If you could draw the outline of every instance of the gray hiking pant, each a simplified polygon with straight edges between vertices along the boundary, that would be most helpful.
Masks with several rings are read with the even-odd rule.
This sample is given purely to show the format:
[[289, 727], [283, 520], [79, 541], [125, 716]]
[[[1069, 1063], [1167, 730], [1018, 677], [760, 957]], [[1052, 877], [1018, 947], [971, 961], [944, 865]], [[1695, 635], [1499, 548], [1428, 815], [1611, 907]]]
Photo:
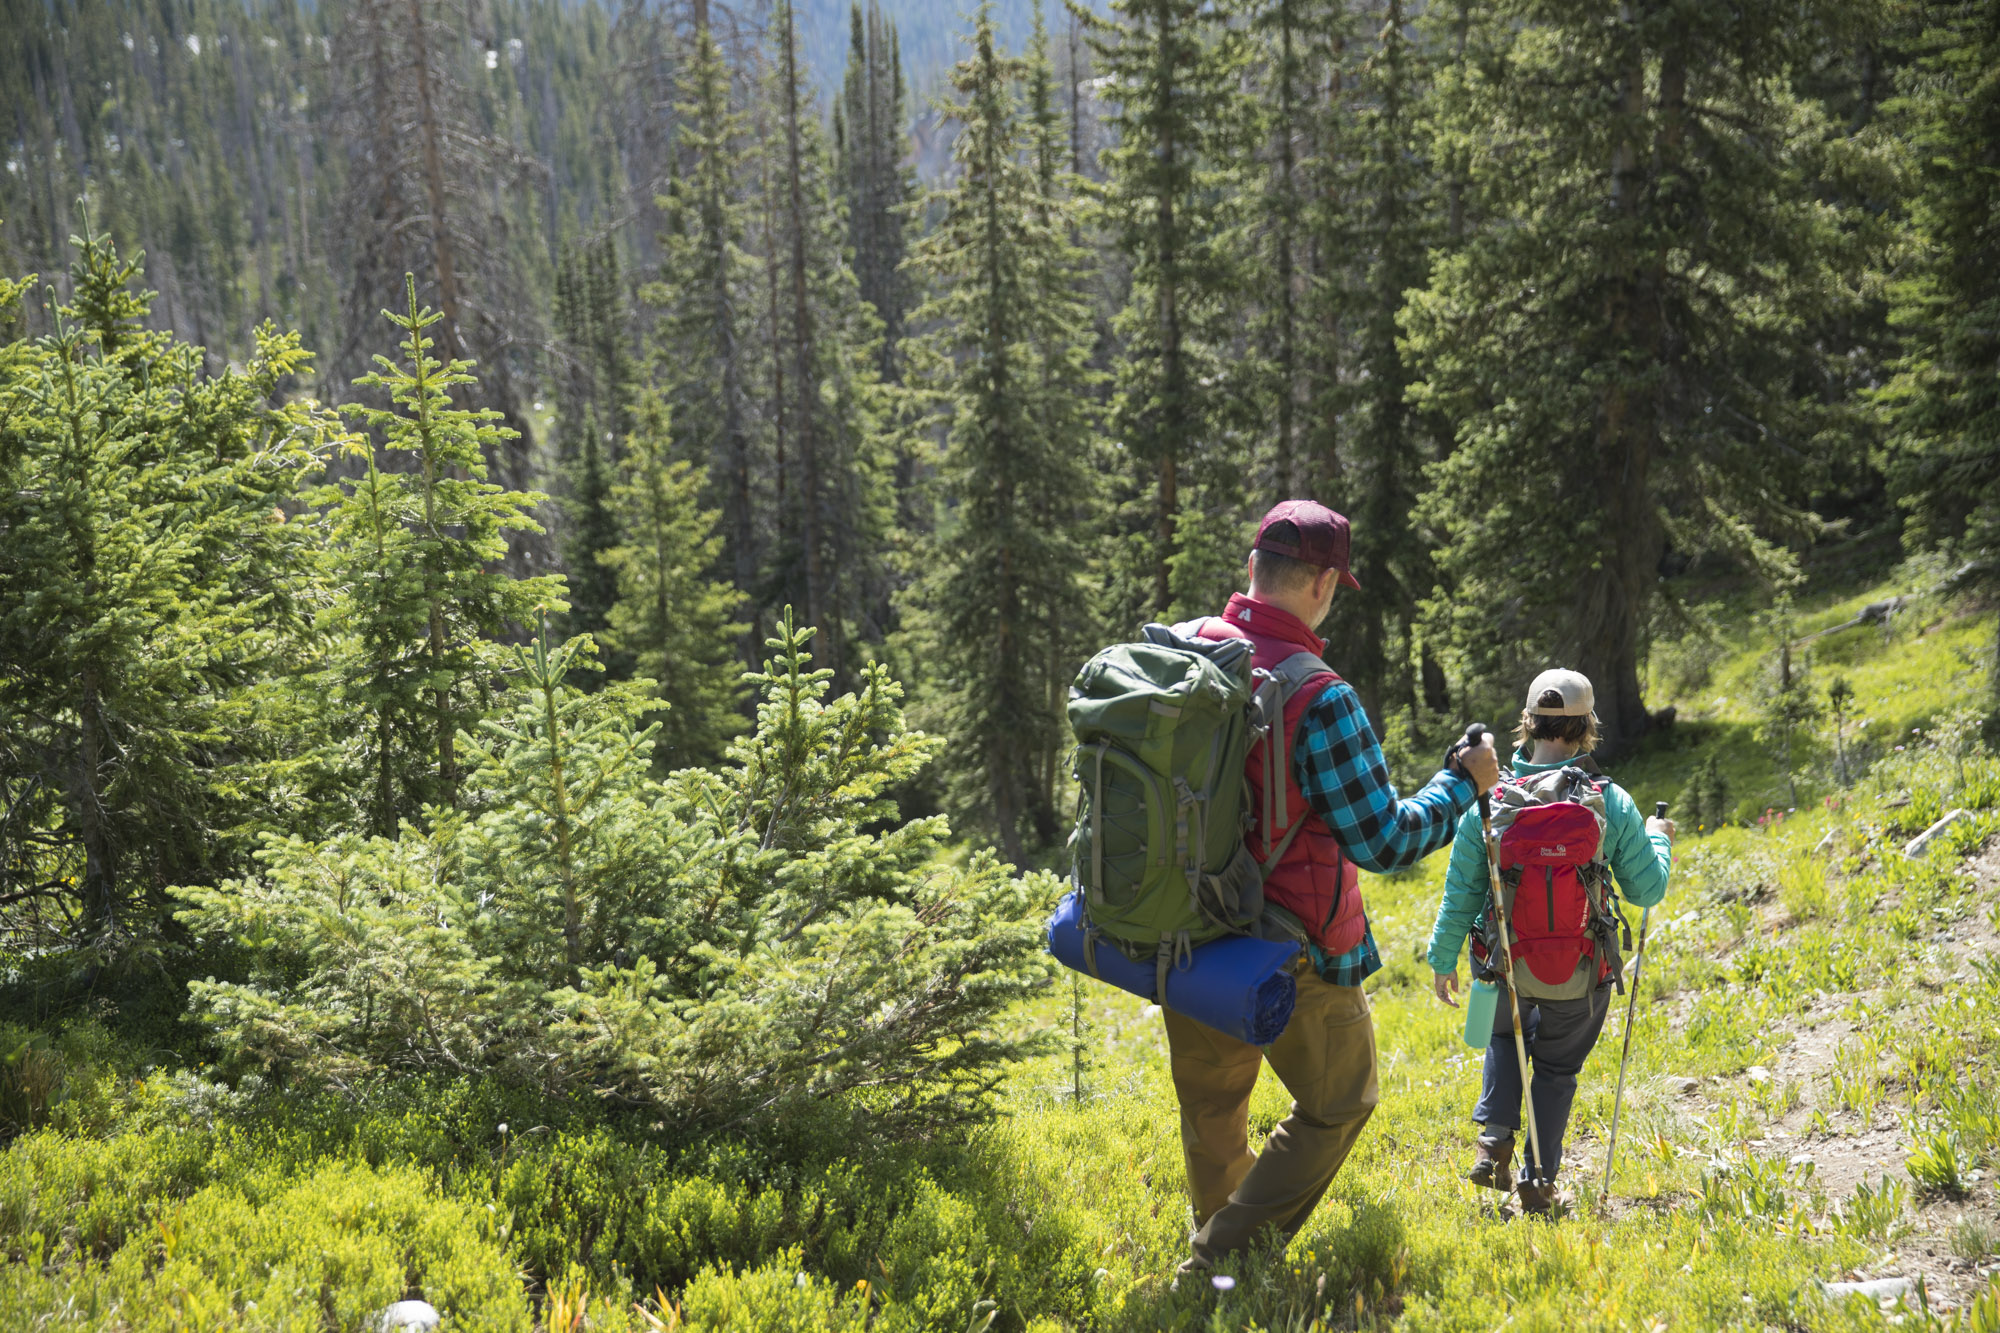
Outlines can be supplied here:
[[[1522, 1007], [1523, 1032], [1532, 1069], [1532, 1104], [1543, 1157], [1543, 1180], [1554, 1181], [1561, 1162], [1561, 1147], [1577, 1086], [1577, 1076], [1599, 1036], [1610, 1008], [1611, 987], [1608, 981], [1584, 997], [1558, 1000], [1524, 997]], [[1521, 1119], [1521, 1080], [1508, 1007], [1496, 1005], [1493, 1033], [1485, 1054], [1482, 1093], [1472, 1115], [1492, 1139], [1512, 1137]], [[1527, 1176], [1529, 1144], [1520, 1142], [1520, 1174]]]

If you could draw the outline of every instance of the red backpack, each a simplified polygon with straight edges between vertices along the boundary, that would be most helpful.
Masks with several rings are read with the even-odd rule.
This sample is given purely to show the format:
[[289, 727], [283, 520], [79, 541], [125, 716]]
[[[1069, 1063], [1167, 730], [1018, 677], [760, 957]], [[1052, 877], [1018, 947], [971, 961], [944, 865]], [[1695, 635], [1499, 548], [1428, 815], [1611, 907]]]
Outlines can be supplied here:
[[[1604, 780], [1579, 768], [1567, 767], [1523, 778], [1507, 778], [1494, 791], [1494, 828], [1499, 840], [1498, 861], [1508, 898], [1515, 965], [1525, 966], [1538, 982], [1555, 987], [1570, 981], [1583, 957], [1596, 956], [1598, 981], [1614, 978], [1622, 994], [1621, 919], [1612, 907], [1613, 893], [1604, 854]], [[1474, 957], [1483, 964], [1491, 951], [1488, 941], [1474, 940]]]

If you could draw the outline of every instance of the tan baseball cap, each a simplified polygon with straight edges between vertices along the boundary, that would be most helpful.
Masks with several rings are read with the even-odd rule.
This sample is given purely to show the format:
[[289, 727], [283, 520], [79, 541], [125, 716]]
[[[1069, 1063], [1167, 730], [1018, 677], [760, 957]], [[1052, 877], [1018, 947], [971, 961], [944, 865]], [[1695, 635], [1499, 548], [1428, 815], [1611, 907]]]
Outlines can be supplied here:
[[[1591, 716], [1594, 711], [1594, 691], [1589, 679], [1577, 671], [1561, 668], [1553, 668], [1540, 673], [1530, 684], [1527, 694], [1526, 711], [1532, 714], [1546, 716]], [[1550, 691], [1560, 694], [1561, 706], [1538, 706], [1537, 701]]]

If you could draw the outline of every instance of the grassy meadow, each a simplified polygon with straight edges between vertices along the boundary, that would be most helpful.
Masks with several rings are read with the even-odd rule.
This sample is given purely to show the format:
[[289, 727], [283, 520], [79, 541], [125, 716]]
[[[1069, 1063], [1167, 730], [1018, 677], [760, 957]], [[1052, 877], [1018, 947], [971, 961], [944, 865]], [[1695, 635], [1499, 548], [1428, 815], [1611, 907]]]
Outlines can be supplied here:
[[[1715, 755], [1739, 822], [1701, 832], [1684, 822], [1673, 888], [1651, 920], [1613, 1195], [1599, 1201], [1623, 1001], [1582, 1081], [1566, 1155], [1573, 1207], [1557, 1221], [1513, 1217], [1460, 1178], [1470, 1159], [1479, 1057], [1431, 995], [1422, 955], [1445, 859], [1365, 885], [1387, 968], [1371, 982], [1381, 1054], [1382, 1105], [1327, 1200], [1285, 1254], [1241, 1263], [1228, 1289], [1171, 1290], [1187, 1227], [1176, 1118], [1159, 1019], [1137, 1000], [1063, 974], [1022, 1018], [1051, 1031], [1049, 1053], [1013, 1071], [996, 1122], [964, 1142], [884, 1146], [854, 1120], [752, 1124], [697, 1142], [610, 1103], [530, 1101], [474, 1079], [414, 1081], [306, 1096], [217, 1072], [170, 987], [139, 974], [101, 982], [91, 997], [23, 991], [0, 1034], [0, 1329], [361, 1329], [391, 1300], [421, 1293], [459, 1330], [620, 1330], [1412, 1329], [1439, 1330], [1958, 1328], [2000, 1333], [2000, 1067], [2000, 763], [1936, 720], [1977, 696], [1993, 615], [1919, 598], [1892, 619], [1815, 639], [1809, 679], [1848, 678], [1855, 712], [1845, 739], [1871, 766], [1843, 787], [1824, 756], [1803, 762], [1798, 808], [1755, 737], [1771, 632], [1719, 602], [1716, 620], [1742, 630], [1656, 652], [1655, 668], [1680, 717], [1650, 750], [1616, 772], [1642, 803], [1677, 799], [1694, 764]], [[1794, 634], [1842, 624], [1866, 604], [1909, 591], [1891, 582], [1800, 601]], [[1826, 1296], [1818, 1282], [1895, 1276], [1919, 1280], [1903, 1303]], [[1917, 860], [1901, 852], [1911, 836], [1957, 807], [1972, 811]], [[1284, 1114], [1283, 1091], [1267, 1073], [1252, 1108], [1255, 1133]]]

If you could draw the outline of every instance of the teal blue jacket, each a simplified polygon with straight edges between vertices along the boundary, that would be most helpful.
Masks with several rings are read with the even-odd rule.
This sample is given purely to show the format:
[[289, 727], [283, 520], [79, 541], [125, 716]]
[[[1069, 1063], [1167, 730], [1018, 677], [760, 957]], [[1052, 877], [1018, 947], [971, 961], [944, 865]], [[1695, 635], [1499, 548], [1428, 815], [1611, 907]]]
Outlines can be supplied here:
[[[1480, 815], [1475, 807], [1461, 819], [1448, 864], [1445, 887], [1427, 951], [1428, 962], [1435, 973], [1454, 973], [1469, 934], [1481, 926], [1491, 893]], [[1631, 797], [1613, 782], [1603, 788], [1606, 818], [1606, 857], [1624, 900], [1642, 908], [1656, 904], [1664, 897], [1672, 864], [1672, 844], [1665, 834], [1648, 834], [1641, 814]], [[1511, 764], [1515, 775], [1524, 777], [1562, 767], [1563, 763], [1535, 765], [1517, 751]]]

